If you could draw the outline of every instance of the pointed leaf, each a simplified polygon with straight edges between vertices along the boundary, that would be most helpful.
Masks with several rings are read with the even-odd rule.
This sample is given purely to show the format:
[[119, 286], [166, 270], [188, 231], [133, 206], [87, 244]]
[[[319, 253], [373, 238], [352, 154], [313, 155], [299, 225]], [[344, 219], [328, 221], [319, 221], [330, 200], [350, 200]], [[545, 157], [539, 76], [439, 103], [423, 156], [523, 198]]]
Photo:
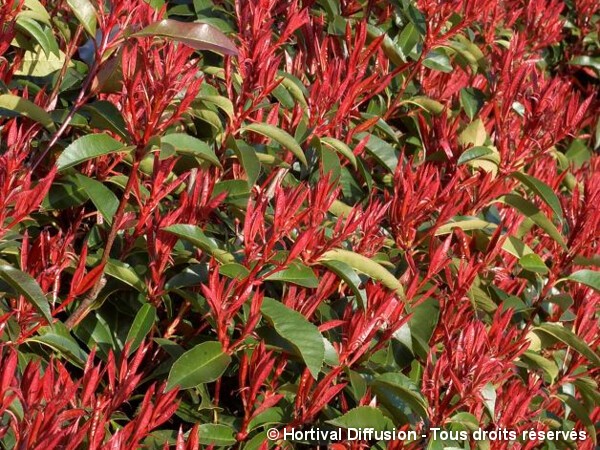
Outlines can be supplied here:
[[299, 262], [291, 262], [287, 268], [274, 273], [266, 278], [266, 280], [275, 280], [293, 283], [302, 286], [310, 288], [318, 288], [319, 282], [312, 269]]
[[69, 168], [94, 158], [113, 153], [129, 150], [130, 148], [106, 134], [103, 133], [99, 134], [94, 134], [86, 135], [74, 141], [62, 152], [57, 161], [58, 171], [63, 171]]
[[200, 158], [209, 162], [218, 167], [222, 167], [219, 160], [210, 146], [201, 140], [183, 133], [173, 133], [161, 137], [161, 143], [171, 145], [175, 148], [177, 153], [188, 155]]
[[374, 279], [379, 281], [388, 288], [394, 291], [403, 299], [405, 299], [404, 290], [397, 278], [381, 265], [375, 261], [357, 253], [351, 251], [340, 249], [335, 249], [325, 252], [319, 260], [324, 262], [331, 261], [339, 261], [348, 265], [358, 271], [364, 273]]
[[150, 36], [163, 37], [169, 38], [185, 44], [197, 50], [207, 50], [224, 55], [236, 56], [238, 52], [235, 46], [229, 38], [219, 30], [213, 26], [206, 23], [198, 23], [184, 22], [168, 19], [152, 24], [140, 31], [133, 34], [134, 37]]
[[517, 179], [542, 199], [553, 211], [560, 220], [562, 220], [562, 208], [558, 198], [551, 188], [547, 184], [536, 178], [521, 172], [512, 173], [512, 177]]
[[139, 310], [136, 315], [126, 338], [126, 342], [130, 342], [129, 353], [133, 353], [139, 346], [143, 340], [150, 331], [151, 330], [156, 318], [156, 309], [153, 305], [146, 303]]
[[500, 201], [513, 207], [518, 210], [546, 232], [551, 237], [565, 249], [566, 245], [559, 231], [554, 225], [543, 213], [543, 212], [532, 203], [518, 195], [514, 194], [508, 194], [501, 198]]
[[89, 0], [67, 0], [67, 3], [81, 24], [89, 35], [94, 38], [96, 34], [96, 25], [97, 21], [95, 8]]
[[199, 227], [187, 224], [175, 224], [162, 229], [173, 234], [189, 242], [198, 247], [212, 256], [217, 260], [223, 264], [234, 263], [235, 259], [232, 254], [219, 248], [212, 240], [207, 237]]
[[39, 123], [48, 130], [53, 132], [56, 131], [55, 125], [50, 115], [42, 108], [30, 101], [11, 94], [0, 95], [0, 116], [2, 116], [1, 110], [4, 109], [15, 112]]
[[554, 340], [560, 341], [577, 351], [597, 367], [600, 367], [600, 358], [588, 345], [585, 341], [570, 330], [557, 323], [545, 323], [533, 329], [533, 331], [539, 337], [550, 337]]
[[305, 154], [301, 147], [294, 138], [294, 137], [285, 131], [273, 125], [262, 123], [254, 123], [241, 128], [240, 132], [243, 133], [247, 131], [258, 133], [275, 141], [292, 152], [304, 166], [308, 165]]
[[50, 323], [52, 323], [52, 318], [48, 301], [36, 280], [28, 274], [8, 265], [0, 265], [0, 278], [7, 283], [20, 294], [24, 296], [41, 315]]
[[325, 349], [323, 337], [316, 326], [310, 322], [300, 313], [284, 305], [279, 301], [269, 298], [264, 298], [261, 308], [262, 313], [272, 325], [277, 333], [297, 350], [311, 373], [316, 380], [323, 364], [325, 356]]
[[94, 205], [109, 225], [112, 225], [112, 221], [119, 205], [119, 201], [115, 194], [102, 183], [94, 179], [78, 174], [76, 176], [78, 186], [81, 186], [86, 194], [94, 204]]
[[219, 342], [209, 341], [198, 345], [186, 352], [177, 359], [170, 370], [167, 383], [167, 390], [170, 390], [176, 386], [183, 390], [192, 388], [200, 384], [214, 381], [221, 377], [231, 361], [231, 357], [227, 354], [223, 352], [222, 346]]
[[586, 269], [575, 272], [566, 278], [558, 281], [568, 280], [576, 282], [581, 283], [596, 290], [596, 291], [600, 292], [600, 271], [597, 271]]

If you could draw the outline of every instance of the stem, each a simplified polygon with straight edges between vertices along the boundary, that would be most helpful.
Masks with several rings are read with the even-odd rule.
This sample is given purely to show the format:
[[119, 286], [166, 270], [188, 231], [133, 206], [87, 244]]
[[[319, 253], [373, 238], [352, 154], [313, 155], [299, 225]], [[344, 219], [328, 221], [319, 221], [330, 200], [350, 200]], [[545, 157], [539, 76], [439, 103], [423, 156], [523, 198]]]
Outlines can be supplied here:
[[[108, 261], [110, 254], [113, 245], [120, 227], [125, 211], [125, 209], [134, 186], [137, 181], [137, 174], [141, 160], [136, 153], [130, 174], [122, 197], [114, 217], [113, 221], [100, 262], [101, 265], [105, 265]], [[88, 296], [87, 295], [64, 324], [67, 328], [71, 329], [81, 322], [90, 311], [90, 309], [104, 285], [106, 281], [104, 275], [98, 279]]]

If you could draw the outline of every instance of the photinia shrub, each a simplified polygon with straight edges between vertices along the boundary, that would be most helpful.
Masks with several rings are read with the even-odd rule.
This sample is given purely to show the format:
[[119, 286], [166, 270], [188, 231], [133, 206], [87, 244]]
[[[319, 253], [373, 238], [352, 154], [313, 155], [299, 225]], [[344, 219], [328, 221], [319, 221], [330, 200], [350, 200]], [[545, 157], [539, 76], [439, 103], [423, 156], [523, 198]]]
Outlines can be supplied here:
[[[596, 0], [451, 0], [9, 0], [0, 2], [0, 449], [81, 449], [316, 448], [431, 449], [594, 449], [600, 417], [600, 116], [600, 14]], [[350, 437], [354, 427], [401, 433], [408, 437], [385, 442], [368, 436]], [[335, 439], [297, 437], [293, 430], [346, 431]], [[515, 436], [496, 438], [504, 429]]]

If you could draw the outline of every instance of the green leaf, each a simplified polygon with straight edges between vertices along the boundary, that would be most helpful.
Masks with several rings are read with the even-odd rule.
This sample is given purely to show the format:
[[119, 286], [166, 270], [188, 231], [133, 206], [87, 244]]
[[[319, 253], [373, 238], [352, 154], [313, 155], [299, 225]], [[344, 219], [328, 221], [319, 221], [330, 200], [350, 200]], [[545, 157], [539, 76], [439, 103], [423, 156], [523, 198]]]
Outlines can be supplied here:
[[514, 194], [508, 194], [498, 200], [513, 207], [530, 219], [547, 233], [551, 237], [564, 248], [566, 249], [566, 245], [559, 231], [554, 225], [543, 213], [543, 212], [532, 203], [518, 195]]
[[153, 36], [156, 37], [166, 37], [185, 44], [197, 50], [207, 50], [224, 55], [237, 56], [237, 49], [231, 40], [219, 30], [213, 26], [206, 23], [200, 23], [184, 22], [168, 19], [152, 24], [140, 31], [133, 34], [133, 37]]
[[457, 161], [457, 165], [461, 165], [473, 160], [479, 159], [482, 157], [493, 153], [493, 150], [491, 148], [483, 146], [477, 146], [469, 149], [461, 154]]
[[234, 263], [235, 259], [233, 255], [226, 251], [218, 248], [217, 244], [207, 237], [199, 227], [193, 225], [183, 224], [175, 224], [162, 229], [173, 234], [193, 244], [212, 256], [217, 260], [223, 264]]
[[310, 322], [300, 313], [284, 305], [279, 301], [269, 298], [264, 298], [261, 308], [262, 313], [272, 325], [277, 333], [298, 351], [313, 377], [317, 379], [325, 358], [325, 349], [323, 337], [316, 326]]
[[574, 65], [590, 67], [594, 68], [600, 74], [600, 57], [593, 57], [586, 55], [579, 55], [581, 56], [576, 56], [572, 58], [569, 62], [569, 64]]
[[293, 283], [303, 287], [314, 288], [318, 287], [319, 282], [312, 269], [301, 263], [296, 261], [297, 262], [291, 262], [287, 268], [274, 273], [266, 278], [266, 280], [275, 280]]
[[481, 219], [475, 218], [461, 218], [461, 219], [447, 223], [437, 228], [435, 235], [437, 236], [441, 235], [450, 234], [454, 228], [459, 228], [464, 231], [477, 230], [494, 230], [497, 226], [494, 224]]
[[234, 108], [232, 102], [227, 97], [216, 95], [209, 95], [199, 94], [196, 98], [202, 102], [210, 103], [214, 105], [223, 111], [230, 119], [234, 117]]
[[77, 184], [81, 186], [87, 195], [109, 225], [112, 225], [112, 222], [119, 205], [119, 201], [115, 194], [102, 183], [96, 180], [77, 173], [76, 176]]
[[15, 112], [34, 121], [39, 123], [51, 132], [57, 131], [55, 125], [50, 115], [42, 108], [30, 101], [11, 94], [4, 94], [0, 96], [0, 116], [3, 115], [1, 110], [4, 109]]
[[551, 188], [547, 184], [536, 178], [521, 172], [515, 172], [511, 176], [518, 180], [526, 186], [543, 200], [553, 211], [560, 220], [562, 220], [562, 208], [558, 198]]
[[360, 278], [351, 266], [341, 261], [333, 260], [323, 260], [319, 262], [340, 277], [350, 288], [355, 295], [357, 300], [363, 309], [367, 310], [367, 299], [365, 291], [359, 288], [362, 282]]
[[167, 390], [170, 390], [176, 386], [183, 390], [192, 388], [200, 384], [214, 381], [221, 377], [231, 361], [231, 357], [227, 354], [223, 352], [220, 342], [208, 341], [195, 346], [195, 347], [181, 355], [174, 363], [170, 371], [167, 382]]
[[77, 367], [83, 368], [88, 357], [87, 353], [81, 349], [78, 343], [70, 334], [68, 329], [60, 323], [56, 323], [53, 328], [44, 327], [39, 331], [40, 335], [32, 337], [26, 340], [26, 342], [35, 342], [49, 347], [55, 351], [61, 354]]
[[192, 136], [181, 133], [173, 133], [161, 137], [161, 143], [165, 143], [173, 146], [179, 154], [188, 155], [202, 159], [218, 167], [221, 167], [220, 161], [208, 144]]
[[338, 261], [346, 264], [358, 271], [363, 273], [374, 279], [379, 281], [388, 288], [396, 292], [401, 299], [405, 298], [404, 290], [397, 278], [377, 262], [360, 254], [351, 251], [340, 249], [333, 249], [324, 253], [320, 259], [320, 262], [334, 261]]
[[103, 100], [99, 100], [83, 106], [82, 110], [88, 113], [91, 119], [90, 124], [93, 128], [102, 129], [114, 132], [124, 139], [128, 139], [128, 134], [125, 122], [121, 113], [112, 102]]
[[109, 259], [105, 267], [104, 272], [108, 275], [119, 280], [135, 289], [139, 292], [146, 292], [146, 286], [137, 273], [130, 265], [122, 261], [114, 259]]
[[487, 383], [481, 390], [481, 396], [483, 400], [484, 405], [488, 412], [492, 420], [495, 421], [495, 408], [497, 396], [496, 389], [492, 383]]
[[487, 132], [483, 123], [481, 119], [478, 118], [465, 127], [465, 128], [459, 135], [458, 140], [460, 144], [465, 146], [470, 144], [476, 146], [482, 146], [485, 144], [487, 137]]
[[52, 318], [48, 301], [36, 280], [28, 274], [8, 265], [0, 265], [0, 278], [11, 286], [15, 291], [24, 296], [41, 315], [51, 324], [52, 322]]
[[524, 256], [520, 258], [519, 263], [525, 270], [536, 273], [544, 274], [548, 273], [548, 268], [545, 264], [541, 257], [534, 253], [524, 255]]
[[38, 22], [28, 17], [18, 16], [16, 22], [16, 28], [21, 31], [33, 38], [36, 42], [43, 50], [46, 55], [49, 55], [53, 46], [52, 43]]
[[548, 375], [550, 379], [552, 384], [558, 376], [559, 370], [556, 363], [534, 352], [528, 350], [521, 355], [520, 359], [524, 361], [530, 368], [538, 368]]
[[586, 358], [597, 367], [600, 367], [600, 357], [590, 348], [586, 342], [570, 330], [559, 324], [555, 323], [545, 323], [533, 329], [533, 331], [540, 339], [551, 337], [551, 342], [557, 340], [572, 348]]
[[559, 280], [560, 281], [567, 280], [576, 282], [581, 283], [596, 290], [596, 291], [600, 292], [600, 272], [592, 270], [587, 269], [583, 269], [578, 271], [563, 279]]
[[480, 90], [476, 88], [470, 87], [462, 88], [460, 92], [460, 102], [464, 110], [468, 117], [472, 120], [483, 106], [485, 102], [485, 97], [484, 93]]
[[[66, 57], [64, 53], [59, 50], [58, 54], [52, 53], [47, 55], [41, 51], [41, 47], [37, 46], [31, 51], [26, 51], [22, 59], [22, 63], [19, 69], [15, 71], [15, 75], [34, 77], [45, 77], [62, 69], [65, 63]], [[72, 67], [74, 62], [69, 62], [67, 67]]]
[[243, 133], [249, 131], [257, 133], [274, 140], [275, 141], [292, 152], [304, 166], [309, 166], [304, 152], [293, 136], [276, 126], [264, 123], [254, 123], [241, 128], [239, 132]]
[[356, 158], [351, 149], [343, 142], [337, 139], [329, 137], [324, 137], [320, 138], [321, 143], [322, 143], [335, 150], [347, 158], [356, 169], [357, 163]]
[[405, 104], [413, 104], [419, 107], [429, 113], [436, 115], [441, 113], [444, 109], [444, 105], [437, 101], [425, 96], [416, 96], [406, 100], [404, 100], [400, 103]]
[[528, 254], [532, 254], [533, 250], [519, 239], [514, 236], [509, 236], [503, 243], [502, 249], [519, 259]]
[[426, 401], [418, 389], [410, 379], [401, 373], [395, 373], [389, 372], [377, 376], [372, 385], [373, 392], [377, 395], [379, 399], [385, 403], [385, 401], [383, 393], [395, 395], [411, 409], [415, 413], [423, 419], [427, 419], [428, 415], [428, 406]]
[[133, 353], [140, 345], [151, 329], [156, 319], [156, 308], [152, 305], [146, 302], [137, 313], [127, 335], [126, 342], [130, 342], [129, 353]]
[[449, 73], [453, 71], [453, 68], [449, 59], [447, 55], [442, 52], [437, 50], [432, 50], [434, 51], [429, 52], [422, 62], [423, 66], [439, 71], [446, 73]]
[[244, 266], [240, 264], [236, 263], [230, 263], [228, 264], [224, 264], [219, 267], [219, 273], [230, 278], [235, 279], [243, 279], [247, 277], [251, 272]]
[[383, 431], [395, 428], [390, 419], [384, 416], [380, 409], [369, 406], [360, 406], [352, 409], [343, 415], [325, 422], [335, 426], [347, 429], [352, 428], [371, 428], [378, 431]]
[[43, 5], [37, 0], [24, 0], [23, 5], [24, 8], [20, 11], [17, 17], [26, 17], [31, 18], [37, 21], [45, 24], [51, 26], [52, 24], [50, 16]]
[[393, 174], [398, 164], [398, 159], [395, 148], [385, 141], [374, 135], [366, 133], [359, 133], [355, 139], [362, 140], [365, 136], [369, 135], [369, 139], [366, 145], [367, 151], [376, 158], [379, 163], [385, 167]]
[[97, 21], [95, 8], [89, 0], [67, 0], [67, 3], [77, 18], [88, 34], [94, 39], [96, 35], [96, 25]]
[[57, 161], [58, 170], [62, 171], [94, 158], [113, 153], [125, 151], [131, 148], [125, 147], [122, 143], [109, 136], [108, 134], [101, 133], [99, 134], [92, 134], [86, 135], [74, 141], [62, 152]]
[[234, 430], [230, 427], [222, 424], [205, 423], [200, 425], [198, 431], [199, 443], [207, 446], [226, 447], [230, 448], [235, 445], [237, 441], [234, 434]]
[[248, 184], [250, 188], [254, 185], [260, 175], [261, 169], [261, 164], [254, 149], [249, 145], [242, 141], [237, 141], [231, 136], [226, 143], [234, 150], [246, 173]]
[[412, 23], [408, 23], [403, 29], [399, 36], [397, 40], [398, 45], [398, 49], [400, 50], [402, 60], [407, 61], [408, 57], [412, 56], [413, 52], [422, 38], [418, 30]]

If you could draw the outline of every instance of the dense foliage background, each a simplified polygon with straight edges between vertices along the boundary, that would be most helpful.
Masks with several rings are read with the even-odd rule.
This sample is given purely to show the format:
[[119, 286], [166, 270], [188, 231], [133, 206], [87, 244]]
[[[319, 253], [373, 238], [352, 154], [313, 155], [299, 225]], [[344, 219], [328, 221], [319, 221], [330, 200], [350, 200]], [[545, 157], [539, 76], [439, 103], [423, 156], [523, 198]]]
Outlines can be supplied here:
[[255, 449], [300, 447], [303, 443], [267, 440], [266, 429], [369, 427], [424, 432], [433, 426], [449, 430], [582, 431], [588, 439], [446, 440], [423, 438], [413, 442], [340, 442], [330, 448], [527, 449], [594, 448], [600, 413], [599, 375], [600, 227], [599, 13], [597, 0], [397, 0], [176, 0], [11, 0], [0, 2], [0, 449], [195, 449], [200, 445]]

